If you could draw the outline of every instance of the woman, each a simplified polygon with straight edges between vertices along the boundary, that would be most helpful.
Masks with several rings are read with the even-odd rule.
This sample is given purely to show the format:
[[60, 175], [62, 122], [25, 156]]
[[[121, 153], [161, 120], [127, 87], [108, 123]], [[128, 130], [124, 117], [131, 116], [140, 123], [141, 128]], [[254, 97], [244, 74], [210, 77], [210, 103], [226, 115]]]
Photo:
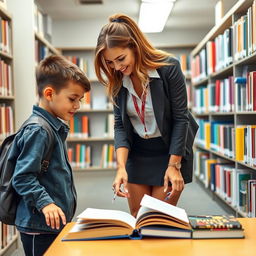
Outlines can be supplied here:
[[[103, 27], [99, 35], [95, 55], [95, 71], [100, 82], [107, 86], [108, 95], [114, 103], [115, 127], [115, 145], [117, 157], [117, 173], [113, 184], [113, 188], [117, 196], [127, 197], [132, 215], [136, 216], [140, 205], [140, 201], [145, 193], [161, 200], [165, 200], [171, 204], [176, 205], [185, 184], [192, 181], [192, 173], [193, 157], [192, 146], [197, 127], [187, 108], [187, 98], [185, 81], [178, 61], [165, 52], [157, 50], [151, 45], [133, 20], [124, 14], [116, 14], [109, 18], [110, 23]], [[189, 129], [190, 120], [194, 126]]]

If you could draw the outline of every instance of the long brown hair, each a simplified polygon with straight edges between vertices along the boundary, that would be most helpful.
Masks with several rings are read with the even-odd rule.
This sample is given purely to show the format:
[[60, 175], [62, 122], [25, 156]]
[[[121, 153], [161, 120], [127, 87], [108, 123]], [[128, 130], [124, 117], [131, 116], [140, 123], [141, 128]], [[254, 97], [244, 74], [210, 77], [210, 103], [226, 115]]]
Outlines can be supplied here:
[[156, 49], [152, 46], [134, 21], [126, 15], [122, 14], [116, 14], [109, 17], [109, 23], [103, 26], [99, 35], [95, 52], [95, 60], [94, 62], [96, 75], [98, 79], [103, 85], [107, 86], [107, 94], [113, 102], [119, 91], [122, 85], [122, 78], [123, 76], [121, 72], [109, 67], [104, 58], [103, 53], [105, 49], [115, 47], [130, 48], [134, 51], [136, 60], [135, 61], [135, 68], [134, 73], [140, 80], [142, 85], [146, 84], [148, 80], [147, 69], [155, 69], [168, 64], [163, 61], [171, 54]]

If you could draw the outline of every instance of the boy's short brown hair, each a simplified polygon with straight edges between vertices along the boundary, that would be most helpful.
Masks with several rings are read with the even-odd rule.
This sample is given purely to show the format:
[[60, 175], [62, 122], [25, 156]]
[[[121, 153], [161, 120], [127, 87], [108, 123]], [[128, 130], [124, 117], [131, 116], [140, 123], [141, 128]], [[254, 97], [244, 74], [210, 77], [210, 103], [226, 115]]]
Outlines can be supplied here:
[[56, 55], [51, 55], [40, 62], [36, 70], [36, 77], [37, 89], [39, 97], [42, 97], [43, 93], [43, 89], [44, 89], [46, 85], [51, 85], [57, 92], [65, 87], [69, 81], [71, 81], [80, 84], [84, 88], [86, 92], [90, 90], [90, 83], [88, 79], [82, 70], [77, 66], [71, 62], [67, 60], [64, 56]]

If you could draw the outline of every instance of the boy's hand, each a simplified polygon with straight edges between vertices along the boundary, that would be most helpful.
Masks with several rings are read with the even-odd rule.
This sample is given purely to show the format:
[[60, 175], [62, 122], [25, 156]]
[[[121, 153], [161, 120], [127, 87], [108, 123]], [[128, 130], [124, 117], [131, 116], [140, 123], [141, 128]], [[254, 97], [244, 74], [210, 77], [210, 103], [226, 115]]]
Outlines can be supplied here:
[[59, 229], [60, 227], [60, 217], [64, 226], [66, 223], [66, 219], [65, 215], [60, 207], [56, 206], [55, 204], [51, 203], [43, 208], [42, 211], [45, 217], [46, 223], [49, 227], [50, 225], [52, 229]]

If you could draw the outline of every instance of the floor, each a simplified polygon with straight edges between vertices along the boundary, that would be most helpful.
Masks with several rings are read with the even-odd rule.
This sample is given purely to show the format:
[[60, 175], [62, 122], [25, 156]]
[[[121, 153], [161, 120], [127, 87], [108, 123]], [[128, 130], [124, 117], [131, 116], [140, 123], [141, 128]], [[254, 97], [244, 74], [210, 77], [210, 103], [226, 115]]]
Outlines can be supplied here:
[[[96, 173], [90, 172], [83, 173], [79, 172], [75, 173], [74, 177], [78, 194], [78, 205], [76, 215], [82, 212], [86, 207], [109, 209], [116, 209], [129, 212], [128, 205], [126, 199], [120, 198], [116, 198], [115, 202], [112, 205], [112, 201], [113, 193], [111, 187], [114, 175], [114, 172], [106, 171], [101, 171]], [[188, 215], [196, 215], [219, 214], [234, 214], [228, 207], [223, 204], [220, 204], [219, 200], [215, 201], [213, 195], [205, 190], [199, 182], [195, 181], [186, 185], [186, 186], [179, 201], [178, 206], [185, 209]], [[10, 255], [13, 256], [24, 256], [22, 248], [20, 248]]]

